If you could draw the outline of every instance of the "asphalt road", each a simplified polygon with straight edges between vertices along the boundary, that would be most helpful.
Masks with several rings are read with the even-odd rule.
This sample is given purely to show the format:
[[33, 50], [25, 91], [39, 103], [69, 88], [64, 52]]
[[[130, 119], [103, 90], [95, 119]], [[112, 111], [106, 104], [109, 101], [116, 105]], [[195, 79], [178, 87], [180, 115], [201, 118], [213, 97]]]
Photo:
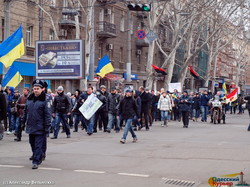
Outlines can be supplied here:
[[155, 122], [149, 131], [142, 130], [136, 132], [138, 139], [138, 143], [132, 143], [132, 138], [129, 133], [126, 144], [120, 144], [119, 141], [123, 133], [106, 133], [100, 132], [89, 137], [83, 130], [76, 133], [71, 132], [71, 138], [67, 139], [65, 134], [60, 134], [58, 139], [54, 140], [48, 139], [48, 145], [47, 158], [41, 165], [38, 170], [31, 170], [31, 162], [27, 159], [32, 155], [28, 141], [28, 136], [25, 134], [21, 142], [14, 142], [14, 135], [5, 135], [4, 139], [0, 142], [0, 186], [43, 186], [78, 187], [82, 186], [91, 187], [136, 187], [145, 186], [149, 187], [162, 186], [184, 186], [201, 187], [209, 186], [207, 181], [211, 177], [242, 172], [244, 172], [244, 179], [250, 184], [250, 134], [247, 130], [250, 119], [247, 114], [239, 115], [233, 115], [227, 114], [227, 124], [214, 125], [209, 123], [195, 122], [190, 121], [190, 125], [188, 129], [182, 127], [182, 123], [176, 122], [170, 122], [168, 127], [161, 127], [159, 122]]

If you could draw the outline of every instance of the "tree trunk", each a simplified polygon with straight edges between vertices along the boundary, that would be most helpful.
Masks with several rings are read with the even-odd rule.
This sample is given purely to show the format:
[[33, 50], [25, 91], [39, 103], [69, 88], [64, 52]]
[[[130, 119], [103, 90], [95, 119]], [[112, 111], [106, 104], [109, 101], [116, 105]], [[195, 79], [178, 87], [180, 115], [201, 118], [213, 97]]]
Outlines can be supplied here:
[[153, 82], [153, 70], [152, 66], [154, 58], [154, 57], [155, 41], [154, 41], [149, 44], [148, 53], [148, 59], [147, 63], [146, 72], [148, 77], [147, 78], [146, 87], [150, 89], [148, 90], [152, 90]]
[[168, 74], [165, 78], [165, 84], [164, 86], [167, 91], [169, 84], [170, 83], [172, 79], [173, 73], [175, 62], [176, 51], [172, 51], [174, 52], [172, 53], [169, 61], [171, 63], [168, 63]]
[[188, 69], [188, 66], [186, 66], [180, 74], [178, 81], [179, 82], [181, 83], [182, 89], [184, 85], [184, 83]]

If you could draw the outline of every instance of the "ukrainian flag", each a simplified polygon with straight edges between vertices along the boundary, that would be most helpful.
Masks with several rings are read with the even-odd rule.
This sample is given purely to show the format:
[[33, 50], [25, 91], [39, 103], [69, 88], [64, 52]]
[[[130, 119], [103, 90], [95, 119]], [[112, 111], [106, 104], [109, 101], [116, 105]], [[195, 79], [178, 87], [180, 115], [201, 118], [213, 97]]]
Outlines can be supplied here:
[[14, 61], [15, 60], [19, 58], [23, 55], [24, 55], [24, 42], [22, 32], [22, 26], [20, 26], [15, 32], [0, 44], [0, 62], [2, 62], [6, 68], [10, 66], [11, 66]]
[[226, 96], [227, 93], [227, 89], [226, 84], [223, 78], [222, 91], [222, 93], [223, 91]]
[[16, 67], [13, 65], [12, 65], [4, 77], [2, 81], [2, 86], [5, 87], [7, 86], [14, 87], [14, 88], [18, 86], [18, 85], [23, 79], [23, 78], [20, 74]]
[[105, 75], [109, 73], [114, 71], [114, 69], [108, 57], [109, 56], [105, 56], [98, 62], [98, 66], [95, 72], [96, 72], [96, 74], [102, 77], [102, 78], [106, 76]]

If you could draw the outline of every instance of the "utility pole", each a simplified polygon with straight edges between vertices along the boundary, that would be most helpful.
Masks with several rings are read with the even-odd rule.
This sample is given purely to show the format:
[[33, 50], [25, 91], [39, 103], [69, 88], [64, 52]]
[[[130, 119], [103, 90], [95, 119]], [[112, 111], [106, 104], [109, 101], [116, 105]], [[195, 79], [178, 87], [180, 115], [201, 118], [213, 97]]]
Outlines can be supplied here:
[[130, 10], [129, 9], [127, 13], [128, 23], [128, 39], [127, 39], [128, 41], [127, 46], [128, 44], [127, 49], [127, 63], [126, 80], [127, 82], [131, 82], [131, 48], [132, 50], [131, 43], [131, 36], [132, 28], [131, 24], [132, 22], [132, 18]]
[[[4, 40], [8, 38], [10, 35], [10, 13], [11, 1], [13, 0], [4, 0]], [[2, 77], [3, 79], [6, 74], [8, 70], [4, 65], [3, 68]]]
[[95, 37], [94, 24], [94, 18], [95, 14], [94, 12], [94, 8], [92, 8], [92, 12], [91, 23], [92, 27], [91, 25], [90, 36], [90, 59], [89, 74], [89, 80], [92, 81], [94, 80], [94, 70], [95, 54], [95, 40], [94, 35]]

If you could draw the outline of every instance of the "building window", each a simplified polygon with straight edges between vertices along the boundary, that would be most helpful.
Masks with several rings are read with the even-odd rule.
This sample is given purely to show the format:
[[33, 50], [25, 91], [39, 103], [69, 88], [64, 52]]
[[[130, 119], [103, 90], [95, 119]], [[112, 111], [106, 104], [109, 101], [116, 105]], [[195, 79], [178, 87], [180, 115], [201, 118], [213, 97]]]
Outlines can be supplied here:
[[54, 40], [54, 33], [53, 29], [50, 29], [49, 36], [49, 40]]
[[110, 21], [110, 23], [114, 24], [114, 12], [111, 8]]
[[119, 61], [120, 63], [124, 63], [124, 57], [123, 59], [124, 55], [123, 47], [120, 47]]
[[63, 8], [67, 8], [68, 6], [68, 0], [63, 0]]
[[122, 15], [120, 23], [120, 31], [123, 32], [125, 31], [125, 19], [124, 15]]
[[33, 31], [33, 26], [28, 26], [26, 32], [26, 45], [30, 47], [31, 45], [32, 47], [32, 43]]
[[50, 0], [50, 7], [51, 7], [55, 8], [56, 6], [56, 0]]

